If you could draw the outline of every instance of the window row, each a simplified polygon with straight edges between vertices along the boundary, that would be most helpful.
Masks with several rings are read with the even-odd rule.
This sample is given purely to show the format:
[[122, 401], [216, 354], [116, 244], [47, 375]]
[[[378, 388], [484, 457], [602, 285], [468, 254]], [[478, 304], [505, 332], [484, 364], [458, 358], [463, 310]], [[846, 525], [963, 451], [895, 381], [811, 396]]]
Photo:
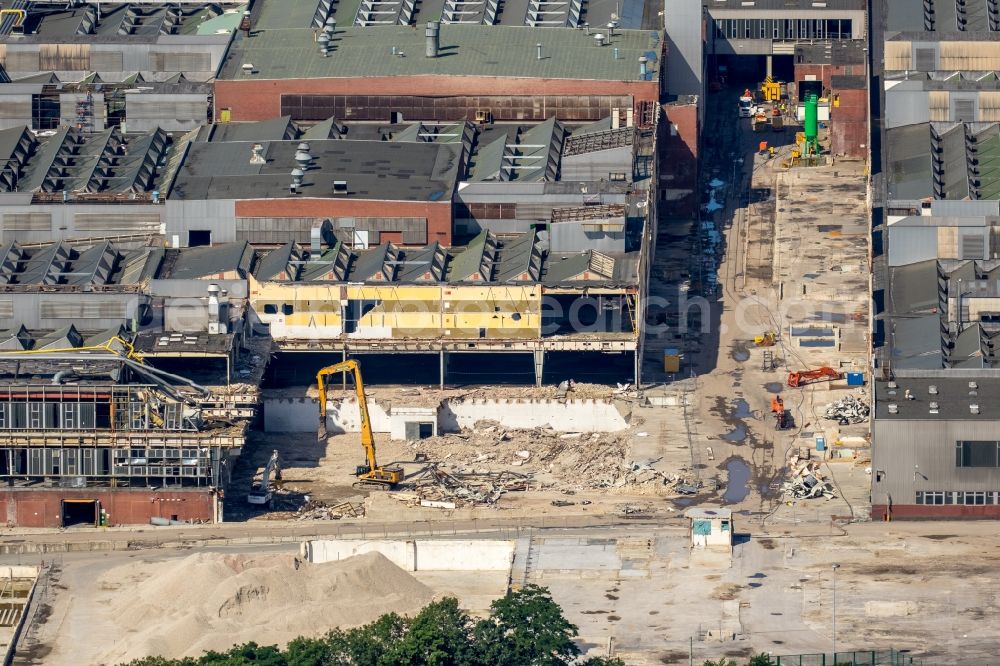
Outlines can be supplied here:
[[715, 24], [715, 38], [728, 39], [852, 39], [852, 19], [716, 19]]
[[1000, 442], [994, 441], [977, 441], [961, 440], [956, 442], [956, 467], [977, 468], [995, 468], [1000, 467]]
[[993, 505], [1000, 504], [999, 492], [995, 491], [916, 491], [916, 504], [921, 505]]

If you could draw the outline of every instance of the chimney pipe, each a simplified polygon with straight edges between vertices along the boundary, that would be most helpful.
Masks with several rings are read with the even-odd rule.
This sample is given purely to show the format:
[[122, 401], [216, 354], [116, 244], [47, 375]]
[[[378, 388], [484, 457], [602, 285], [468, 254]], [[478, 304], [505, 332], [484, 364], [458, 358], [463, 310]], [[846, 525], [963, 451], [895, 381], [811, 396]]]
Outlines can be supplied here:
[[431, 58], [438, 57], [440, 46], [440, 21], [428, 21], [426, 25], [425, 34], [426, 45], [425, 46], [425, 56]]
[[541, 60], [542, 58], [542, 46], [541, 42], [536, 44], [537, 54], [537, 60]]
[[614, 57], [615, 60], [619, 59], [619, 49], [618, 47], [614, 47], [613, 51]]
[[638, 58], [640, 69], [640, 76], [644, 79], [646, 76], [648, 71], [647, 66], [648, 58], [645, 56], [641, 56]]

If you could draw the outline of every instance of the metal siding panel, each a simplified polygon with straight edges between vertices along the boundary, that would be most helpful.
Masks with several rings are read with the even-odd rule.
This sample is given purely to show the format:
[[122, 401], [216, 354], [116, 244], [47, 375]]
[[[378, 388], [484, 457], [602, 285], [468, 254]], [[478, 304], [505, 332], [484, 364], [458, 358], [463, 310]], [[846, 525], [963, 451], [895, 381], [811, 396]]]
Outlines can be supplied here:
[[887, 229], [888, 262], [890, 266], [901, 266], [925, 260], [937, 258], [937, 227], [895, 227], [890, 225]]

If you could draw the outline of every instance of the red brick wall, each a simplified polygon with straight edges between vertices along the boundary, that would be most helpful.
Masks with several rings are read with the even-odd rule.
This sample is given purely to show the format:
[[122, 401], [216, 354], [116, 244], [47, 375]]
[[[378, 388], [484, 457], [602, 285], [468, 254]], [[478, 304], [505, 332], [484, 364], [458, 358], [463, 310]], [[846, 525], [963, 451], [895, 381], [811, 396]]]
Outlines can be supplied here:
[[869, 140], [869, 133], [867, 117], [867, 92], [863, 90], [838, 90], [834, 93], [839, 96], [839, 106], [831, 109], [831, 152], [836, 156], [840, 155], [856, 158], [866, 157]]
[[452, 237], [452, 205], [449, 197], [441, 202], [413, 202], [334, 199], [292, 198], [236, 201], [236, 217], [406, 217], [427, 218], [427, 243], [437, 241], [444, 245], [450, 245]]
[[208, 489], [198, 489], [171, 491], [157, 491], [101, 488], [97, 489], [12, 489], [0, 491], [0, 520], [21, 527], [61, 527], [63, 499], [96, 499], [109, 515], [110, 524], [148, 524], [151, 517], [171, 518], [174, 514], [181, 520], [211, 521], [213, 517], [213, 495]]
[[390, 77], [261, 80], [217, 80], [214, 85], [217, 119], [223, 108], [230, 108], [233, 121], [266, 120], [280, 115], [280, 100], [282, 94], [385, 95], [433, 95], [437, 97], [488, 95], [526, 96], [579, 95], [603, 96], [608, 95], [632, 95], [637, 108], [640, 101], [658, 101], [659, 81], [606, 81], [497, 77], [474, 77], [425, 75]]
[[[668, 104], [663, 106], [666, 118], [664, 127], [658, 138], [659, 144], [659, 175], [661, 188], [678, 189], [696, 189], [698, 170], [698, 110], [696, 104]], [[698, 203], [696, 194], [685, 200], [678, 202], [674, 210], [678, 212], [696, 212]]]
[[[975, 506], [953, 505], [935, 505], [931, 506], [917, 505], [892, 505], [892, 520], [923, 519], [988, 519], [993, 520], [1000, 519], [1000, 505], [979, 505]], [[884, 521], [887, 505], [873, 505], [871, 509], [871, 518], [875, 521]]]

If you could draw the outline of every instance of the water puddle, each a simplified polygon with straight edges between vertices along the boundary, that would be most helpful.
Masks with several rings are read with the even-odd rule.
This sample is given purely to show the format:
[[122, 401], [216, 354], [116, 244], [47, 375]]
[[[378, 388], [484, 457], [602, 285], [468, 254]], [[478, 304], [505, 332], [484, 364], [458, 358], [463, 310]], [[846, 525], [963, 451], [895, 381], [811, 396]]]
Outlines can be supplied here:
[[737, 503], [743, 501], [749, 494], [749, 482], [751, 474], [751, 468], [743, 459], [737, 458], [733, 458], [726, 463], [727, 480], [726, 487], [722, 498], [724, 503]]
[[781, 382], [769, 382], [764, 385], [767, 392], [774, 393], [779, 393], [783, 390], [784, 386]]
[[744, 442], [747, 436], [747, 428], [745, 424], [740, 423], [735, 425], [733, 430], [721, 436], [721, 439], [734, 444]]
[[745, 349], [738, 348], [733, 350], [731, 355], [733, 359], [739, 362], [747, 361], [750, 357], [750, 353]]
[[731, 413], [732, 417], [739, 419], [744, 419], [752, 417], [753, 415], [748, 403], [745, 399], [740, 398], [733, 401], [734, 409]]

